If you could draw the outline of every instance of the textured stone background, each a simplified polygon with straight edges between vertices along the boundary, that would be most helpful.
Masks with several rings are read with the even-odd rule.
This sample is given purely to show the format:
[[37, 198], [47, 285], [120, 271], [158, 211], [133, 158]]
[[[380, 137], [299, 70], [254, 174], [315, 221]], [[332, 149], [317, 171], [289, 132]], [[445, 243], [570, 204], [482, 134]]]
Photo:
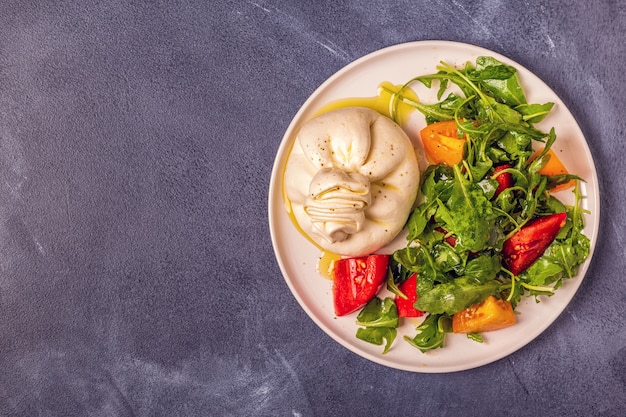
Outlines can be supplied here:
[[[335, 416], [365, 415], [516, 416], [622, 416], [626, 414], [625, 249], [626, 188], [623, 183], [626, 92], [624, 85], [626, 5], [623, 1], [575, 2], [533, 1], [272, 1], [74, 2], [2, 2], [0, 13], [0, 416]], [[324, 334], [299, 307], [281, 276], [271, 247], [267, 218], [268, 185], [273, 160], [283, 134], [296, 111], [321, 82], [348, 63], [378, 49], [404, 42], [427, 39], [462, 41], [495, 50], [526, 66], [551, 86], [571, 110], [587, 138], [600, 176], [602, 214], [597, 249], [588, 274], [572, 303], [551, 327], [525, 348], [489, 366], [453, 374], [417, 374], [385, 368], [353, 354]]]

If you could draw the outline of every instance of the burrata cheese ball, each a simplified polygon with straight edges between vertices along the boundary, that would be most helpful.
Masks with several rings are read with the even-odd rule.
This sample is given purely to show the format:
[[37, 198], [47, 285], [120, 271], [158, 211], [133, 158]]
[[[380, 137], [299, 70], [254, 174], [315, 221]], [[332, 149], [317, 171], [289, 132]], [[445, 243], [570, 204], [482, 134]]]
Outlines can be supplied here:
[[389, 118], [373, 110], [362, 107], [349, 107], [330, 111], [314, 118], [303, 125], [297, 134], [293, 148], [287, 160], [284, 182], [286, 194], [293, 215], [301, 230], [323, 250], [345, 256], [363, 256], [374, 253], [392, 241], [403, 228], [415, 202], [419, 186], [420, 174], [415, 150], [411, 141], [402, 128]]

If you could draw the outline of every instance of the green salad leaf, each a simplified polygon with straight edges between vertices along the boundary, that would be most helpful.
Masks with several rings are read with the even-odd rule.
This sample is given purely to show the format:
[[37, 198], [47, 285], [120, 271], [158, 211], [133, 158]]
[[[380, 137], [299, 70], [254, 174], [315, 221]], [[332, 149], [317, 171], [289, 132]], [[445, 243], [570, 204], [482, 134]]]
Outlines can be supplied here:
[[429, 314], [421, 324], [416, 327], [417, 334], [412, 338], [404, 335], [404, 340], [421, 351], [426, 352], [438, 348], [444, 347], [445, 338], [445, 334], [451, 331], [450, 317], [443, 315]]
[[397, 329], [399, 321], [396, 305], [393, 298], [386, 298], [383, 300], [375, 296], [361, 311], [357, 317], [357, 325], [364, 326], [357, 329], [356, 337], [367, 342], [377, 345], [381, 345], [385, 343], [383, 354], [387, 353], [391, 347], [397, 335]]
[[439, 284], [427, 291], [419, 293], [418, 299], [415, 303], [415, 307], [419, 310], [434, 314], [446, 314], [451, 315], [479, 302], [485, 300], [488, 296], [496, 294], [510, 287], [510, 285], [495, 280], [482, 284], [478, 283], [471, 277], [466, 276], [457, 278], [450, 282]]
[[459, 166], [454, 166], [455, 180], [450, 197], [446, 203], [438, 199], [438, 209], [435, 216], [445, 230], [454, 230], [457, 237], [457, 243], [470, 251], [477, 251], [483, 249], [489, 242], [491, 229], [495, 223], [495, 217], [490, 203], [480, 187], [476, 183], [466, 180], [462, 174]]

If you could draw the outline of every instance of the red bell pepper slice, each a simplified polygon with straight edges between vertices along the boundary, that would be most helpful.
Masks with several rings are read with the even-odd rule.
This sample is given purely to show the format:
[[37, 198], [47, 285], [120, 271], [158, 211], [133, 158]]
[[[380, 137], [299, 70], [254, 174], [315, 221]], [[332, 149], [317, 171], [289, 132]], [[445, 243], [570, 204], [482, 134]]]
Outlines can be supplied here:
[[379, 255], [375, 254], [364, 257], [347, 258], [341, 259], [335, 262], [333, 274], [333, 297], [335, 314], [338, 316], [346, 315], [355, 311], [367, 304], [370, 300], [374, 298], [386, 281], [388, 270], [389, 255]]
[[[513, 186], [513, 178], [510, 172], [504, 172], [496, 176], [496, 181], [498, 181], [498, 186], [495, 192], [494, 197], [498, 196], [504, 190]], [[511, 166], [508, 162], [494, 167], [494, 175], [508, 168], [511, 168]]]
[[397, 287], [398, 289], [407, 296], [407, 300], [396, 295], [395, 301], [399, 317], [420, 317], [424, 315], [424, 313], [414, 307], [414, 304], [417, 300], [417, 293], [416, 289], [417, 279], [417, 274], [414, 273]]
[[509, 269], [513, 274], [517, 275], [532, 265], [544, 252], [553, 241], [566, 222], [567, 214], [563, 212], [540, 217], [530, 221], [516, 233], [504, 242], [502, 252], [504, 260]]

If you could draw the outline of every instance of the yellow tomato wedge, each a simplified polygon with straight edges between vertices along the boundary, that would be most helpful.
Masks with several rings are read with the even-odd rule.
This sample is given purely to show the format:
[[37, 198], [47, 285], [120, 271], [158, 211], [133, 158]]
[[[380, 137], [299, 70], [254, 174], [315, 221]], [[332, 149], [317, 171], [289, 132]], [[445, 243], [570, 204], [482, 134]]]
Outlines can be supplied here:
[[[546, 176], [552, 176], [557, 175], [568, 174], [568, 171], [552, 149], [549, 149], [547, 153], [550, 157], [546, 165], [539, 170], [539, 173]], [[572, 187], [576, 184], [574, 180], [570, 180], [569, 182], [555, 186], [555, 187], [550, 189], [551, 192], [555, 192], [567, 189]], [[543, 150], [543, 148], [537, 151], [530, 157], [529, 162], [536, 158]]]
[[453, 315], [452, 322], [452, 328], [454, 333], [479, 333], [497, 330], [507, 327], [516, 323], [515, 313], [510, 302], [491, 296], [482, 302], [471, 306]]
[[443, 163], [449, 166], [455, 165], [462, 160], [465, 142], [465, 138], [459, 138], [457, 125], [455, 120], [449, 120], [430, 124], [420, 131], [420, 134], [426, 155], [431, 164], [438, 164]]

